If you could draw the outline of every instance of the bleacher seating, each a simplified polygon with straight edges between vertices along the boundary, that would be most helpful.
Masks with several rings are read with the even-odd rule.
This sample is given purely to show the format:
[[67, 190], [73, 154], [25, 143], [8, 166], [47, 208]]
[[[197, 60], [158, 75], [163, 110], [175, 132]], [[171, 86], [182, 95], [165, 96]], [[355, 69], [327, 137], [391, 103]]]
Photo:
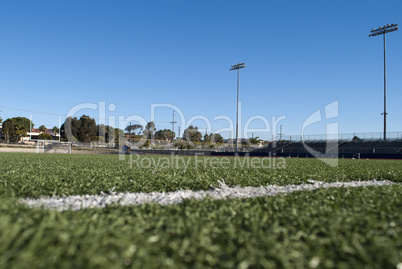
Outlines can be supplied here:
[[270, 142], [266, 147], [255, 150], [256, 153], [270, 153], [283, 156], [290, 155], [288, 156], [298, 155], [303, 156], [301, 155], [312, 153], [306, 147], [306, 145], [315, 151], [321, 153], [331, 153], [338, 154], [339, 157], [345, 156], [352, 156], [355, 154], [369, 154], [375, 157], [376, 154], [386, 155], [387, 154], [400, 154], [402, 158], [402, 140], [382, 141], [366, 141], [363, 140], [359, 141], [329, 141], [328, 143], [324, 141], [295, 142], [289, 141]]
[[378, 153], [385, 154], [389, 154], [398, 153], [402, 148], [402, 141], [366, 141], [368, 142], [362, 141], [361, 142], [355, 141], [351, 141], [347, 143], [346, 143], [339, 147], [339, 153], [361, 153], [380, 154]]

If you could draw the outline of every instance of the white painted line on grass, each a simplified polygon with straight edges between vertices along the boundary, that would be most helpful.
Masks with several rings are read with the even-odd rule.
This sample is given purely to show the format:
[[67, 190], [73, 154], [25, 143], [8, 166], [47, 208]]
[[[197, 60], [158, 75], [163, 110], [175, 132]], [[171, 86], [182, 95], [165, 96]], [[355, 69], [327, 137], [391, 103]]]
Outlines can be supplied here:
[[239, 198], [239, 199], [266, 196], [273, 196], [279, 194], [284, 194], [299, 191], [310, 191], [322, 188], [364, 187], [369, 186], [381, 186], [394, 184], [390, 181], [361, 181], [343, 182], [325, 183], [318, 181], [309, 180], [310, 184], [290, 185], [281, 186], [275, 185], [271, 185], [256, 187], [238, 187], [240, 186], [231, 187], [227, 186], [224, 181], [218, 181], [219, 187], [211, 189], [213, 190], [202, 191], [182, 190], [171, 192], [131, 193], [116, 193], [111, 190], [109, 194], [103, 193], [99, 195], [80, 195], [60, 197], [26, 198], [19, 201], [32, 208], [38, 207], [46, 209], [55, 209], [60, 211], [69, 210], [75, 211], [90, 208], [101, 208], [111, 204], [117, 204], [125, 206], [134, 205], [139, 205], [149, 203], [157, 203], [163, 205], [169, 205], [181, 203], [185, 199], [195, 199], [200, 200], [209, 197], [214, 199]]

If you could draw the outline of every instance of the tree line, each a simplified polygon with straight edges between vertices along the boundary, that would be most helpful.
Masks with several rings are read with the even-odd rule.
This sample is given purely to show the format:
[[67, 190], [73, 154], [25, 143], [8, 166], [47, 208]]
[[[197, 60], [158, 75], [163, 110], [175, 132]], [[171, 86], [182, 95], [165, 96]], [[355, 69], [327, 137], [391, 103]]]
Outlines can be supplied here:
[[[105, 142], [113, 142], [120, 143], [119, 139], [128, 137], [129, 140], [139, 140], [143, 139], [152, 140], [158, 140], [171, 141], [175, 140], [176, 133], [169, 129], [157, 130], [153, 121], [149, 122], [144, 126], [139, 124], [129, 125], [123, 130], [106, 125], [96, 125], [95, 120], [83, 114], [79, 119], [70, 117], [66, 119], [65, 123], [61, 127], [61, 137], [66, 140], [84, 142], [86, 143], [94, 141]], [[219, 134], [204, 134], [204, 141], [201, 133], [196, 126], [190, 125], [184, 132], [183, 140], [190, 142], [197, 142], [220, 143], [224, 142], [223, 137]]]
[[[61, 134], [61, 139], [73, 142], [81, 142], [85, 143], [94, 142], [119, 143], [121, 138], [126, 139], [126, 134], [129, 140], [142, 140], [140, 139], [172, 141], [175, 140], [176, 133], [169, 129], [163, 129], [157, 130], [153, 121], [149, 122], [144, 126], [137, 124], [127, 126], [124, 130], [107, 125], [101, 124], [96, 124], [95, 119], [83, 114], [80, 118], [74, 117], [68, 117], [62, 125], [60, 129], [56, 126], [53, 127], [52, 132]], [[3, 128], [4, 140], [7, 142], [18, 142], [35, 126], [30, 120], [24, 117], [16, 117], [5, 120], [4, 123], [0, 118]], [[202, 135], [197, 126], [190, 125], [184, 131], [182, 140], [189, 142], [199, 143], [203, 142], [210, 143], [224, 143], [223, 137], [219, 134], [208, 134]], [[38, 128], [42, 132], [38, 138], [41, 139], [50, 140], [54, 138], [50, 134], [46, 133], [47, 128], [43, 125]]]
[[[20, 142], [21, 138], [27, 136], [27, 134], [35, 125], [28, 119], [24, 117], [14, 117], [7, 119], [4, 122], [0, 117], [0, 123], [2, 123], [2, 132], [4, 136], [4, 140], [7, 142]], [[38, 128], [42, 133], [37, 137], [40, 139], [44, 139], [48, 140], [53, 138], [49, 133], [46, 133], [47, 128], [43, 124]], [[55, 125], [52, 130], [55, 134], [59, 132], [59, 128]]]

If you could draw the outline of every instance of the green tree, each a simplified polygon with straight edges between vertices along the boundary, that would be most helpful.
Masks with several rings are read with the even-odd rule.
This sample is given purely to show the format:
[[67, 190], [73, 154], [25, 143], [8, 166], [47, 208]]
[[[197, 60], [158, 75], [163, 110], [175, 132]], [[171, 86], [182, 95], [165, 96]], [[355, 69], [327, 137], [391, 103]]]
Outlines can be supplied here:
[[248, 140], [250, 143], [255, 145], [259, 143], [259, 137], [254, 137], [256, 138], [249, 138]]
[[149, 139], [148, 139], [143, 143], [145, 144], [140, 145], [139, 148], [141, 149], [145, 148], [149, 148], [151, 144]]
[[106, 128], [106, 136], [105, 138], [106, 142], [113, 143], [115, 142], [116, 138], [115, 132], [115, 128], [111, 126], [107, 125]]
[[17, 141], [17, 137], [15, 131], [15, 125], [14, 127], [15, 122], [13, 120], [9, 119], [5, 120], [2, 126], [3, 126], [3, 130], [4, 136], [6, 142], [15, 142]]
[[30, 120], [24, 117], [13, 117], [15, 118], [8, 119], [4, 121], [3, 126], [3, 132], [5, 136], [5, 141], [8, 142], [18, 142], [22, 138], [20, 137], [26, 136], [27, 132], [30, 130], [30, 126], [31, 122]]
[[156, 132], [155, 124], [152, 120], [151, 122], [148, 122], [143, 132], [147, 140], [148, 139], [153, 139], [154, 135], [155, 130]]
[[56, 126], [55, 125], [52, 129], [52, 130], [54, 133], [55, 134], [59, 133], [59, 128]]
[[92, 141], [95, 141], [97, 133], [97, 126], [95, 120], [89, 117], [90, 116], [82, 115], [79, 120], [80, 124], [80, 129], [79, 127], [77, 137], [80, 142], [88, 143]]
[[64, 123], [61, 127], [61, 132], [62, 138], [71, 141], [78, 141], [88, 143], [95, 140], [98, 133], [98, 129], [95, 120], [89, 117], [90, 116], [82, 115], [79, 120], [75, 117], [68, 117]]
[[43, 125], [42, 124], [39, 128], [40, 131], [44, 133], [45, 133], [47, 128]]
[[220, 143], [220, 144], [224, 142], [224, 140], [222, 136], [218, 133], [216, 134], [212, 134], [211, 141], [211, 142], [216, 143]]
[[[103, 141], [106, 142], [113, 141], [114, 143], [114, 128], [110, 126], [102, 124], [101, 124], [97, 126], [97, 137], [101, 137], [103, 138]], [[102, 141], [98, 138], [95, 140], [100, 141]], [[111, 139], [109, 138], [112, 137]]]
[[116, 139], [115, 130], [113, 127], [108, 125], [101, 124], [97, 126], [97, 135], [95, 139], [96, 141], [109, 143], [111, 147], [113, 145], [114, 145]]
[[211, 143], [223, 143], [224, 141], [223, 137], [219, 134], [215, 134], [211, 133], [213, 134], [205, 134], [204, 137], [204, 142]]
[[100, 136], [96, 136], [95, 141], [99, 142], [103, 142], [101, 143], [105, 142], [105, 137]]
[[186, 129], [185, 128], [184, 135], [184, 139], [187, 141], [196, 142], [200, 142], [202, 138], [202, 134], [198, 131], [198, 127], [191, 125]]
[[44, 133], [39, 134], [38, 139], [45, 140], [53, 140], [53, 137], [48, 133], [42, 132]]
[[122, 145], [126, 143], [126, 139], [124, 130], [116, 128], [115, 130], [114, 128], [115, 136], [115, 143]]
[[64, 140], [73, 141], [78, 141], [78, 131], [80, 127], [80, 123], [76, 117], [68, 117], [62, 125], [61, 128], [61, 135]]
[[133, 131], [135, 135], [135, 130], [139, 130], [137, 129], [142, 130], [143, 128], [143, 126], [139, 124], [130, 125], [132, 124], [128, 125], [125, 129], [125, 131], [129, 133], [131, 135]]
[[176, 134], [169, 129], [165, 129], [163, 130], [159, 130], [155, 132], [154, 138], [157, 140], [173, 140]]
[[116, 138], [115, 128], [111, 126], [106, 126], [106, 140], [109, 144], [109, 146], [111, 146], [115, 144]]

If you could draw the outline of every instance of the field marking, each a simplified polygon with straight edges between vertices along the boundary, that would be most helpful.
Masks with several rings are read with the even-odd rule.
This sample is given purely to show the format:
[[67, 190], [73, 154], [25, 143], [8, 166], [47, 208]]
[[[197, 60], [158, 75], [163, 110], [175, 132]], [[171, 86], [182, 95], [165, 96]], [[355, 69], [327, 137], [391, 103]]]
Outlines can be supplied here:
[[390, 181], [362, 181], [342, 182], [326, 183], [318, 181], [309, 180], [309, 184], [291, 185], [280, 186], [276, 185], [269, 185], [257, 187], [241, 187], [237, 186], [231, 187], [227, 186], [224, 181], [218, 181], [220, 187], [211, 187], [212, 190], [203, 191], [181, 190], [170, 192], [132, 193], [116, 193], [111, 190], [107, 193], [102, 193], [99, 195], [81, 195], [59, 197], [26, 198], [18, 200], [22, 203], [32, 208], [55, 209], [59, 211], [71, 210], [76, 211], [91, 208], [102, 208], [112, 204], [117, 204], [125, 206], [140, 205], [148, 203], [157, 203], [163, 205], [171, 205], [181, 203], [185, 199], [194, 199], [201, 200], [208, 197], [219, 200], [222, 199], [232, 199], [236, 198], [240, 199], [267, 196], [272, 196], [300, 191], [310, 191], [323, 188], [367, 187], [368, 186], [381, 186], [395, 184]]

